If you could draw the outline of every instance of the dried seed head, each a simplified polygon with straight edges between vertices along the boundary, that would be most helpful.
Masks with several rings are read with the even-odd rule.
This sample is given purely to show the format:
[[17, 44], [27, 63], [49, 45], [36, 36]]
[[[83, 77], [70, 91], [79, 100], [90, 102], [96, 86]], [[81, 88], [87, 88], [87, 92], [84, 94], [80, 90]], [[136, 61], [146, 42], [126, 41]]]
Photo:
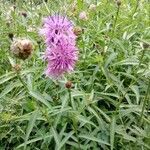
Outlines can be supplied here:
[[82, 11], [79, 15], [79, 19], [84, 21], [88, 20], [87, 13], [84, 11]]
[[82, 34], [82, 28], [78, 26], [74, 28], [73, 31], [76, 36], [78, 36]]
[[31, 54], [33, 50], [33, 46], [31, 41], [27, 39], [15, 39], [12, 43], [10, 48], [12, 53], [15, 54], [13, 55], [19, 58], [24, 60], [28, 58]]
[[70, 89], [72, 86], [72, 82], [71, 81], [67, 81], [65, 85], [66, 88]]
[[89, 7], [89, 10], [93, 10], [92, 11], [96, 10], [96, 5], [95, 4], [91, 4]]

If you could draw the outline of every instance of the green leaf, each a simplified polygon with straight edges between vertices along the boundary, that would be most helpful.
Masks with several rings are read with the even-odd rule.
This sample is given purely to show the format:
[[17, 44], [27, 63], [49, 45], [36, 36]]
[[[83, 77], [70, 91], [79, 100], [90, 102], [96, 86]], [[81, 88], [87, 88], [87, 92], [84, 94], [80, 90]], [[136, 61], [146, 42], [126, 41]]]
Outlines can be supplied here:
[[37, 110], [33, 112], [30, 118], [26, 132], [25, 140], [24, 149], [25, 150], [26, 150], [26, 147], [29, 136], [34, 126], [36, 119], [38, 115], [38, 110]]
[[2, 84], [8, 81], [16, 76], [17, 75], [13, 72], [10, 72], [5, 74], [1, 76], [0, 77], [0, 84]]
[[118, 53], [111, 53], [105, 63], [104, 68], [107, 68], [112, 61], [116, 58], [117, 54]]
[[74, 133], [74, 131], [72, 131], [68, 133], [67, 134], [60, 143], [58, 147], [58, 150], [62, 150], [61, 149], [68, 140]]
[[[26, 144], [27, 145], [38, 141], [48, 139], [46, 138], [50, 138], [54, 135], [50, 134], [52, 135], [46, 135], [32, 139], [27, 141]], [[21, 144], [15, 149], [18, 149], [26, 145], [25, 144], [25, 143]]]
[[134, 65], [139, 65], [139, 62], [137, 58], [135, 57], [131, 57], [133, 58], [128, 58], [119, 62], [113, 64], [112, 66], [125, 65], [131, 65], [136, 66]]
[[49, 108], [51, 108], [51, 106], [49, 102], [45, 99], [43, 95], [36, 91], [29, 91], [29, 94], [37, 100], [44, 104], [45, 105]]
[[106, 120], [108, 122], [112, 121], [111, 120], [110, 118], [106, 113], [96, 106], [94, 106], [99, 112]]
[[110, 127], [110, 138], [111, 150], [115, 149], [114, 148], [114, 141], [115, 133], [116, 121], [116, 117], [114, 116], [112, 116], [112, 119]]
[[76, 116], [79, 121], [84, 123], [87, 124], [85, 123], [90, 124], [97, 128], [97, 127], [93, 122], [88, 120], [89, 119], [81, 115], [77, 115], [79, 116]]
[[110, 144], [102, 140], [91, 135], [86, 135], [80, 134], [79, 136], [80, 138], [84, 138], [84, 139], [93, 141], [97, 142], [101, 144], [104, 144], [110, 146]]
[[58, 134], [56, 130], [52, 127], [52, 131], [56, 145], [57, 148], [56, 149], [59, 147], [60, 139]]
[[133, 85], [129, 87], [131, 88], [131, 90], [135, 93], [136, 99], [136, 103], [139, 104], [139, 101], [140, 95], [138, 86], [134, 85]]
[[83, 0], [77, 0], [78, 11], [79, 9], [80, 11], [83, 7]]
[[22, 85], [20, 82], [16, 82], [14, 83], [12, 85], [12, 83], [6, 86], [4, 90], [0, 93], [0, 98], [4, 97], [4, 96], [13, 90], [13, 89]]

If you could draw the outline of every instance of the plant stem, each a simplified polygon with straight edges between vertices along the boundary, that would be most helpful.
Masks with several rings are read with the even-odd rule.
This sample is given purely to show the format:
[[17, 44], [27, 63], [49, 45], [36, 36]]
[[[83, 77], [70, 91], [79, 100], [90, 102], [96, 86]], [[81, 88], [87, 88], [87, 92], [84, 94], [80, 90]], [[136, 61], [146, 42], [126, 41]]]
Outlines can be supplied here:
[[118, 6], [117, 9], [116, 15], [113, 26], [112, 33], [112, 37], [110, 38], [113, 38], [115, 30], [118, 17], [120, 8], [120, 6]]
[[[75, 132], [77, 139], [78, 145], [78, 149], [81, 150], [79, 139], [77, 131], [77, 124], [75, 119], [71, 119], [73, 120], [73, 128]], [[69, 97], [69, 101], [71, 104], [72, 108], [74, 108], [72, 103], [71, 94], [71, 90], [72, 89], [68, 88]]]
[[134, 15], [137, 10], [137, 9], [139, 5], [139, 1], [141, 0], [137, 0], [136, 3], [136, 4], [132, 17]]
[[69, 97], [70, 103], [71, 101], [71, 92], [70, 88], [68, 89]]
[[145, 53], [145, 49], [143, 49], [142, 53], [138, 67], [139, 68], [140, 67]]
[[72, 102], [71, 94], [71, 90], [72, 89], [68, 88], [69, 98], [69, 102], [72, 108], [74, 109], [74, 106]]
[[28, 88], [26, 84], [22, 79], [19, 72], [17, 72], [17, 76], [20, 81], [22, 84], [26, 89], [28, 92]]
[[106, 49], [109, 49], [111, 42], [114, 36], [115, 28], [116, 30], [116, 24], [118, 19], [120, 7], [119, 5], [117, 8], [117, 10], [115, 18], [113, 25], [112, 32], [110, 33], [111, 35], [109, 36], [111, 36], [108, 43], [108, 48]]
[[120, 104], [121, 106], [122, 101], [126, 95], [128, 91], [129, 90], [127, 90], [122, 97], [119, 98], [119, 101], [116, 107], [116, 109], [114, 113], [114, 115], [116, 115], [118, 110], [119, 110]]
[[73, 127], [77, 138], [78, 146], [78, 150], [82, 150], [81, 149], [79, 138], [77, 131], [77, 122], [76, 124], [75, 120], [73, 120]]
[[144, 111], [146, 104], [147, 101], [149, 96], [150, 86], [150, 79], [149, 82], [148, 86], [144, 100], [141, 113], [140, 118], [140, 125], [142, 125], [142, 119], [144, 112]]

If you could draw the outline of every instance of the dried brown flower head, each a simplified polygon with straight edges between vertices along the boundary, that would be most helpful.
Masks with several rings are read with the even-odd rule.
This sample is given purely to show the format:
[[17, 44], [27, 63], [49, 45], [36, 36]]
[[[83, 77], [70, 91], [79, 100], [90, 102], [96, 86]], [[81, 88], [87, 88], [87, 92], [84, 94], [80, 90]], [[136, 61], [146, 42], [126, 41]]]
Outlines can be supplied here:
[[33, 50], [33, 46], [31, 41], [27, 39], [15, 39], [12, 43], [10, 48], [12, 53], [15, 54], [13, 55], [19, 58], [24, 60], [28, 58], [31, 54]]
[[65, 85], [66, 88], [70, 89], [72, 86], [72, 82], [71, 81], [67, 81]]
[[82, 34], [82, 28], [78, 26], [74, 28], [73, 31], [76, 36], [78, 36]]

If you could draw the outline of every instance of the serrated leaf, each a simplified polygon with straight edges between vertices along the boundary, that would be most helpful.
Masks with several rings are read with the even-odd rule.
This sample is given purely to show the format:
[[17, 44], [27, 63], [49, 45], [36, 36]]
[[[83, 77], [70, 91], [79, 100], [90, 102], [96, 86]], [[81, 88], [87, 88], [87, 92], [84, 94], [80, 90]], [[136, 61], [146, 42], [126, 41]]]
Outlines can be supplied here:
[[44, 104], [45, 105], [49, 108], [51, 108], [51, 106], [49, 102], [45, 99], [43, 95], [36, 91], [31, 91], [30, 89], [29, 94], [37, 100]]

